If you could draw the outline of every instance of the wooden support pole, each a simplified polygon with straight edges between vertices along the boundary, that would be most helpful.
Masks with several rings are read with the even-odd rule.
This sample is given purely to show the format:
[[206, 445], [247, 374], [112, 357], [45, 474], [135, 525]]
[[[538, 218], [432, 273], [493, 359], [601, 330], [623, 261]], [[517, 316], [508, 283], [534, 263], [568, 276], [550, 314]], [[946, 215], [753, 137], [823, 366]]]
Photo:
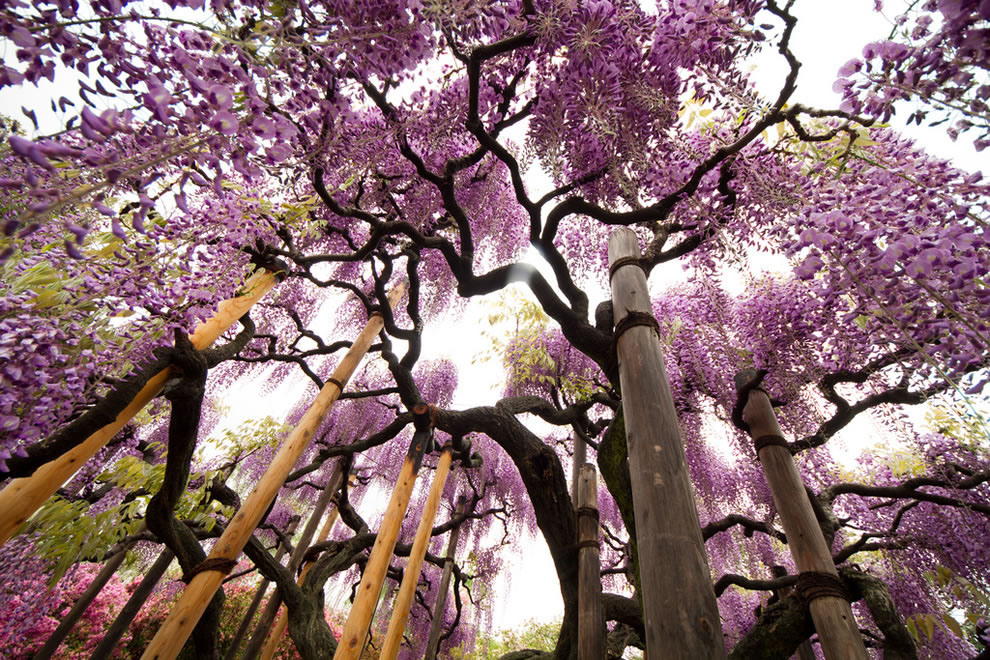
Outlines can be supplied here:
[[578, 660], [605, 660], [604, 632], [605, 628], [602, 606], [602, 590], [600, 569], [599, 516], [597, 490], [597, 472], [591, 464], [585, 464], [579, 469], [577, 486], [578, 546]]
[[[436, 603], [433, 612], [433, 616], [425, 660], [436, 660], [438, 651], [443, 620], [456, 551], [461, 526], [457, 526], [452, 530], [448, 543], [443, 570]], [[467, 510], [467, 501], [466, 497], [460, 497], [456, 508], [455, 515], [462, 515]]]
[[[262, 579], [245, 613], [237, 630], [231, 639], [223, 660], [234, 660], [237, 656], [240, 646], [250, 627], [255, 613], [259, 608], [270, 583], [267, 579]], [[285, 544], [280, 542], [275, 557], [275, 561], [280, 563], [282, 559], [288, 552], [288, 548]], [[291, 538], [298, 524], [297, 518], [285, 530], [286, 536]]]
[[[278, 610], [278, 618], [273, 625], [265, 646], [261, 653], [262, 660], [271, 660], [277, 648], [288, 621], [287, 611], [284, 605]], [[313, 545], [319, 544], [326, 541], [336, 522], [340, 509], [334, 508], [328, 516]], [[301, 586], [313, 565], [312, 561], [306, 563], [302, 568], [296, 583]], [[301, 543], [298, 547], [310, 548], [308, 540], [304, 547]], [[290, 570], [295, 570], [294, 565]], [[304, 551], [300, 556], [304, 556]]]
[[635, 232], [625, 227], [612, 231], [608, 248], [610, 266], [614, 272], [611, 282], [616, 341], [640, 564], [647, 653], [650, 660], [672, 659], [693, 660], [725, 657], [721, 625], [675, 410], [656, 331], [648, 325], [630, 325], [630, 320], [653, 318], [644, 271], [639, 267], [640, 250]]
[[[98, 574], [73, 605], [69, 612], [60, 620], [59, 624], [39, 651], [34, 655], [33, 660], [47, 660], [51, 658], [85, 612], [123, 563], [129, 550], [137, 541], [128, 544], [113, 555], [106, 561]], [[143, 522], [139, 530], [143, 532], [146, 528]]]
[[587, 446], [583, 439], [578, 435], [574, 433], [573, 440], [573, 454], [572, 473], [571, 496], [575, 507], [578, 506], [578, 484], [580, 471], [586, 462], [587, 450]]
[[402, 465], [383, 520], [371, 552], [334, 656], [334, 660], [358, 660], [380, 595], [389, 564], [421, 462], [431, 438], [429, 427], [429, 409], [425, 404], [417, 404], [413, 410], [418, 419], [417, 429]]
[[[815, 660], [816, 657], [810, 639], [805, 639], [798, 647], [795, 657], [799, 660]], [[776, 565], [771, 567], [771, 571], [773, 578], [779, 578], [787, 575], [787, 569], [782, 566]], [[793, 590], [793, 587], [782, 587], [779, 591], [774, 592], [779, 599], [787, 598]]]
[[166, 548], [160, 554], [154, 563], [148, 570], [113, 622], [107, 629], [98, 645], [89, 660], [105, 660], [110, 659], [117, 644], [145, 603], [167, 570], [174, 558], [172, 551]]
[[[207, 559], [228, 562], [236, 560], [301, 455], [309, 445], [314, 435], [364, 355], [385, 324], [380, 314], [373, 314], [320, 392], [270, 463], [269, 467], [217, 541]], [[172, 658], [176, 657], [224, 579], [225, 573], [220, 570], [205, 570], [196, 574], [185, 589], [142, 656], [146, 660]], [[389, 303], [394, 306], [405, 290], [401, 283], [389, 295]]]
[[[343, 482], [342, 463], [338, 463], [319, 497], [288, 562], [287, 569], [290, 573], [295, 573], [311, 543], [322, 518], [327, 508]], [[240, 660], [253, 660], [261, 654], [273, 623], [278, 615], [281, 603], [281, 594], [277, 589], [266, 605], [245, 650]]]
[[452, 447], [448, 446], [441, 453], [435, 474], [403, 576], [398, 595], [395, 602], [392, 615], [380, 656], [381, 660], [393, 660], [397, 657], [422, 568], [424, 558], [427, 551], [435, 518], [452, 460]]
[[[792, 455], [784, 440], [769, 398], [762, 389], [751, 389], [743, 410], [743, 418], [750, 428], [750, 434], [758, 444], [758, 454], [786, 536], [787, 542], [799, 574], [831, 576], [840, 585], [838, 573], [821, 529], [816, 518], [801, 477], [794, 463]], [[811, 596], [809, 607], [825, 658], [829, 660], [866, 659], [868, 655], [848, 601], [837, 595], [806, 594], [801, 595]], [[748, 379], [745, 372], [737, 376], [737, 386], [744, 384]], [[765, 438], [772, 438], [780, 444], [764, 444]], [[801, 575], [797, 589], [801, 591]]]
[[[39, 467], [31, 476], [13, 480], [0, 493], [0, 546], [4, 543], [66, 482], [160, 392], [169, 376], [170, 369], [165, 369], [148, 381], [131, 402], [112, 422], [90, 436], [82, 443], [56, 459]], [[198, 350], [206, 349], [276, 284], [276, 274], [260, 270], [248, 279], [243, 288], [245, 294], [220, 302], [215, 316], [197, 326], [190, 340]]]

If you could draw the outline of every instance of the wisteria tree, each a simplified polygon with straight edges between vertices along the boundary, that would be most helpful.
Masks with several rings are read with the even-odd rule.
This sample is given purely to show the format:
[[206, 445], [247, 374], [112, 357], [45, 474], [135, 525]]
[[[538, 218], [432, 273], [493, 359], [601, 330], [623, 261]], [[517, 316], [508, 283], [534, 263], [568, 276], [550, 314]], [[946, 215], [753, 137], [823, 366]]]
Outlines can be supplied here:
[[[646, 640], [639, 567], [666, 559], [638, 545], [611, 305], [606, 245], [614, 227], [631, 227], [637, 234], [687, 461], [726, 649], [732, 658], [787, 658], [815, 634], [805, 601], [793, 595], [795, 563], [746, 427], [733, 377], [758, 369], [777, 414], [867, 646], [889, 658], [986, 656], [990, 582], [990, 435], [986, 423], [990, 190], [981, 177], [928, 155], [886, 123], [899, 113], [915, 121], [947, 121], [951, 135], [976, 135], [964, 148], [986, 147], [990, 3], [916, 2], [890, 34], [839, 71], [840, 108], [812, 108], [793, 102], [802, 64], [793, 53], [794, 0], [665, 0], [648, 9], [630, 1], [332, 2], [314, 0], [12, 1], [0, 8], [0, 35], [6, 45], [0, 87], [8, 93], [54, 79], [61, 90], [41, 107], [8, 108], [3, 149], [0, 328], [0, 472], [10, 493], [116, 418], [160, 370], [170, 369], [163, 396], [113, 436], [4, 546], [1, 641], [27, 655], [40, 631], [51, 631], [97, 563], [128, 556], [127, 570], [146, 575], [173, 555], [189, 580], [240, 507], [368, 317], [380, 314], [385, 328], [284, 484], [229, 579], [259, 575], [278, 586], [294, 648], [305, 658], [329, 658], [340, 636], [324, 619], [325, 594], [350, 595], [374, 545], [390, 489], [414, 434], [414, 408], [425, 401], [436, 440], [483, 459], [463, 461], [448, 482], [402, 653], [422, 658], [433, 616], [443, 619], [442, 649], [469, 649], [488, 634], [504, 559], [545, 542], [559, 581], [563, 615], [553, 654], [521, 650], [510, 657], [577, 658], [577, 516], [567, 473], [579, 446], [600, 469], [603, 607], [610, 658]], [[422, 354], [424, 340], [496, 298], [503, 302], [492, 322], [510, 329], [494, 343], [506, 375], [503, 395], [483, 407], [456, 407], [457, 364]], [[276, 273], [280, 282], [213, 347], [196, 346], [186, 335], [224, 299], [240, 297], [251, 273]], [[307, 515], [330, 488], [341, 520], [329, 539], [309, 547], [304, 581], [277, 559], [277, 547], [295, 548], [295, 518]], [[221, 589], [189, 639], [196, 658], [234, 653]], [[774, 98], [756, 93], [745, 61], [765, 48], [788, 66]], [[450, 603], [435, 616], [444, 535], [457, 527], [461, 536]], [[415, 496], [387, 576], [398, 584], [426, 489]], [[385, 295], [402, 282], [409, 291], [394, 310]], [[164, 580], [156, 602], [177, 589], [177, 579]], [[256, 399], [286, 403], [257, 415]]]

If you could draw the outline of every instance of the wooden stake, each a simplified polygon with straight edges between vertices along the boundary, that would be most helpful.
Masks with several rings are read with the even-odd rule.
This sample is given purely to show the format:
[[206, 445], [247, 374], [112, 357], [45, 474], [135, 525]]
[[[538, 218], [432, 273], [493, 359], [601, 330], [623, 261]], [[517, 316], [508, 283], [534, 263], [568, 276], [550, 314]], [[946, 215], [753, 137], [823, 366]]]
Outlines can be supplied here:
[[[673, 401], [665, 371], [658, 337], [651, 326], [634, 326], [622, 333], [617, 342], [617, 350], [640, 562], [647, 654], [650, 660], [673, 659], [691, 660], [725, 657], [721, 625]], [[608, 249], [610, 265], [625, 257], [633, 259], [618, 268], [612, 278], [613, 315], [617, 326], [633, 311], [653, 315], [645, 275], [635, 260], [641, 256], [636, 235], [631, 229], [617, 228], [610, 236]]]
[[[816, 658], [812, 645], [809, 639], [805, 639], [798, 647], [796, 655], [798, 660], [815, 660]], [[771, 567], [772, 576], [776, 578], [787, 576], [787, 571], [785, 567], [777, 565]], [[793, 587], [788, 586], [781, 589], [775, 593], [779, 599], [787, 598], [793, 590]]]
[[[342, 463], [338, 463], [326, 485], [319, 497], [288, 562], [287, 569], [290, 573], [295, 573], [311, 543], [317, 528], [329, 504], [343, 482]], [[245, 650], [241, 660], [253, 660], [261, 655], [273, 623], [278, 615], [281, 603], [281, 593], [277, 588], [266, 605]]]
[[126, 603], [110, 626], [106, 629], [100, 642], [91, 655], [90, 660], [103, 660], [110, 659], [117, 644], [145, 603], [165, 573], [174, 558], [174, 554], [166, 547], [144, 575], [138, 587], [134, 590]]
[[[136, 541], [129, 543], [113, 555], [106, 561], [98, 574], [73, 605], [69, 612], [60, 620], [59, 624], [39, 651], [34, 655], [32, 660], [47, 660], [51, 658], [85, 612], [123, 563], [129, 550], [135, 545]], [[143, 522], [138, 533], [145, 531], [146, 527]]]
[[448, 446], [441, 452], [436, 471], [404, 573], [380, 657], [383, 660], [394, 660], [397, 656], [416, 590], [424, 558], [428, 547], [435, 518], [452, 460], [452, 447]]
[[[267, 579], [263, 579], [256, 590], [253, 598], [247, 609], [237, 630], [231, 639], [223, 660], [234, 660], [237, 656], [241, 644], [262, 601], [270, 583]], [[287, 545], [280, 542], [274, 560], [279, 563], [288, 551]], [[286, 537], [291, 538], [298, 524], [297, 518], [285, 529]]]
[[[374, 314], [285, 442], [271, 462], [267, 470], [215, 544], [207, 559], [236, 560], [298, 459], [309, 445], [314, 435], [364, 355], [385, 324], [380, 314]], [[188, 585], [142, 656], [146, 660], [176, 657], [224, 579], [224, 573], [217, 570], [208, 570], [197, 573]], [[405, 290], [401, 283], [389, 295], [390, 305], [394, 306]]]
[[[284, 605], [279, 609], [279, 615], [268, 637], [267, 642], [260, 656], [263, 660], [271, 660], [277, 649], [288, 620], [286, 609]], [[339, 510], [335, 508], [331, 511], [313, 546], [326, 541], [338, 518]], [[313, 562], [308, 562], [303, 566], [296, 583], [301, 586], [313, 565]], [[304, 546], [300, 544], [296, 547], [310, 548], [308, 543]]]
[[[446, 603], [461, 526], [457, 526], [452, 530], [448, 543], [443, 571], [438, 593], [437, 601], [434, 607], [429, 640], [424, 660], [435, 660], [438, 652], [443, 619]], [[461, 497], [458, 502], [455, 515], [462, 515], [467, 510], [467, 498]]]
[[600, 568], [599, 527], [596, 469], [590, 464], [584, 464], [579, 470], [577, 483], [578, 549], [578, 660], [605, 660], [604, 621], [602, 609], [602, 590]]
[[[0, 493], [0, 546], [4, 543], [64, 484], [122, 428], [159, 393], [168, 379], [170, 370], [166, 369], [151, 378], [114, 421], [90, 436], [82, 443], [56, 459], [38, 468], [31, 476], [13, 480]], [[250, 277], [243, 286], [245, 294], [221, 302], [214, 316], [197, 327], [190, 339], [198, 350], [206, 349], [276, 284], [276, 274], [261, 270]]]
[[[787, 538], [787, 543], [799, 573], [814, 572], [839, 577], [834, 562], [789, 449], [785, 446], [770, 444], [759, 449], [758, 454]], [[861, 659], [865, 660], [868, 656], [848, 601], [838, 596], [825, 596], [812, 599], [809, 607], [824, 655], [829, 660]], [[750, 391], [742, 416], [750, 427], [750, 434], [756, 439], [769, 436], [783, 437], [768, 396], [763, 390], [755, 389]]]
[[358, 660], [376, 607], [388, 567], [424, 453], [430, 440], [428, 408], [425, 404], [417, 404], [412, 411], [421, 418], [425, 417], [426, 428], [420, 427], [415, 434], [401, 468], [382, 523], [371, 552], [333, 660]]
[[580, 471], [586, 462], [587, 446], [581, 437], [574, 433], [573, 440], [573, 453], [572, 474], [571, 495], [574, 506], [578, 506], [578, 484]]

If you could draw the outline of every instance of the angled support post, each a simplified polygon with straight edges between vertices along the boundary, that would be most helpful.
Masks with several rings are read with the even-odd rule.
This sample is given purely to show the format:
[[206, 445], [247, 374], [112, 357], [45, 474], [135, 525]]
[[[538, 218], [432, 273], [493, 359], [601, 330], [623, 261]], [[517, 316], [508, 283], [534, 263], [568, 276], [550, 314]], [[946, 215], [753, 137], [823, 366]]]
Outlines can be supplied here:
[[[288, 612], [284, 605], [277, 609], [278, 617], [272, 627], [260, 656], [264, 660], [271, 660], [276, 652], [283, 633], [287, 626], [288, 620]], [[326, 541], [336, 522], [340, 511], [335, 507], [328, 516], [314, 542], [310, 544], [308, 539], [305, 545], [301, 544], [296, 548], [303, 547], [307, 549], [312, 545], [316, 545]], [[306, 562], [302, 566], [296, 584], [302, 586], [314, 562]], [[291, 566], [290, 570], [295, 570], [298, 565]], [[274, 594], [272, 603], [277, 603]], [[301, 560], [305, 552], [299, 554]]]
[[396, 660], [416, 590], [423, 563], [430, 539], [433, 525], [451, 464], [453, 448], [448, 445], [441, 453], [433, 480], [404, 573], [380, 656], [381, 660]]
[[642, 585], [647, 654], [650, 660], [693, 660], [726, 657], [719, 615], [674, 404], [665, 371], [661, 349], [636, 234], [622, 226], [611, 233], [608, 246], [615, 331], [614, 337], [625, 422]]
[[[425, 660], [435, 660], [438, 652], [444, 614], [458, 541], [460, 533], [460, 525], [452, 530], [448, 543], [441, 580], [438, 592], [437, 602], [434, 607], [430, 633]], [[467, 508], [467, 500], [464, 496], [458, 499], [455, 516], [463, 514]]]
[[[170, 374], [170, 369], [164, 369], [148, 381], [131, 402], [112, 422], [88, 437], [84, 442], [52, 461], [41, 466], [29, 477], [14, 479], [0, 493], [0, 546], [4, 543], [63, 485], [161, 391]], [[214, 342], [276, 284], [277, 274], [260, 270], [247, 280], [244, 287], [245, 294], [220, 302], [216, 315], [198, 326], [189, 339], [197, 350], [203, 350]]]
[[[385, 325], [380, 313], [374, 313], [335, 370], [273, 459], [267, 470], [215, 544], [206, 561], [209, 567], [197, 573], [190, 581], [142, 656], [146, 660], [175, 658], [183, 646], [225, 577], [225, 568], [234, 564], [294, 466], [311, 441], [322, 422], [373, 341]], [[404, 292], [404, 284], [399, 284], [389, 295], [389, 304], [394, 307]]]
[[416, 430], [401, 468], [380, 528], [376, 538], [334, 656], [334, 660], [358, 660], [363, 647], [405, 514], [424, 454], [432, 443], [432, 433], [429, 406], [419, 402], [413, 409]]
[[809, 608], [826, 660], [868, 659], [866, 650], [823, 533], [816, 518], [803, 481], [796, 467], [790, 450], [775, 416], [769, 395], [759, 386], [765, 373], [746, 369], [734, 376], [739, 399], [737, 409], [742, 406], [742, 424], [754, 440], [759, 460], [762, 466], [798, 572], [797, 590], [809, 603]]

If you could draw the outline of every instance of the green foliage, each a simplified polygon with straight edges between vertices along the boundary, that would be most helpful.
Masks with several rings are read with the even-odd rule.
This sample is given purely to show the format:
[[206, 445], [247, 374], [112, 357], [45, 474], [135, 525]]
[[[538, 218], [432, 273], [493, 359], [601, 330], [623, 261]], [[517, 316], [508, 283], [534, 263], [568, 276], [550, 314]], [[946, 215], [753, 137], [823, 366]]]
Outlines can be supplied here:
[[529, 649], [548, 652], [552, 651], [556, 643], [558, 634], [561, 624], [561, 620], [541, 622], [532, 619], [527, 621], [517, 628], [499, 632], [495, 638], [481, 639], [476, 640], [474, 651], [467, 652], [462, 649], [451, 649], [448, 656], [453, 660], [496, 660], [507, 653]]
[[[944, 595], [946, 601], [958, 605], [941, 612], [917, 613], [907, 618], [906, 626], [918, 646], [929, 644], [934, 640], [936, 628], [941, 627], [959, 638], [966, 639], [977, 647], [981, 646], [977, 639], [976, 627], [980, 619], [990, 612], [990, 596], [967, 579], [955, 573], [946, 566], [938, 565], [935, 571], [924, 572], [924, 578], [937, 587]], [[957, 607], [964, 603], [967, 607]]]
[[[53, 562], [55, 568], [50, 583], [55, 584], [73, 564], [81, 560], [101, 560], [107, 550], [138, 530], [151, 497], [161, 488], [165, 470], [164, 463], [150, 464], [141, 457], [127, 455], [118, 459], [96, 478], [96, 487], [107, 485], [125, 495], [110, 507], [104, 501], [97, 512], [84, 500], [69, 501], [57, 495], [49, 499], [29, 524], [29, 529], [37, 534], [35, 547], [40, 556]], [[234, 515], [233, 510], [208, 497], [210, 483], [216, 478], [224, 479], [234, 465], [262, 447], [274, 445], [283, 429], [281, 424], [269, 416], [259, 420], [249, 420], [235, 429], [226, 430], [217, 438], [208, 439], [197, 453], [195, 464], [204, 464], [210, 456], [232, 457], [227, 463], [215, 468], [191, 472], [190, 481], [191, 487], [186, 490], [176, 508], [176, 517], [209, 530], [213, 529], [218, 514], [228, 518]], [[152, 447], [155, 454], [164, 448]]]

